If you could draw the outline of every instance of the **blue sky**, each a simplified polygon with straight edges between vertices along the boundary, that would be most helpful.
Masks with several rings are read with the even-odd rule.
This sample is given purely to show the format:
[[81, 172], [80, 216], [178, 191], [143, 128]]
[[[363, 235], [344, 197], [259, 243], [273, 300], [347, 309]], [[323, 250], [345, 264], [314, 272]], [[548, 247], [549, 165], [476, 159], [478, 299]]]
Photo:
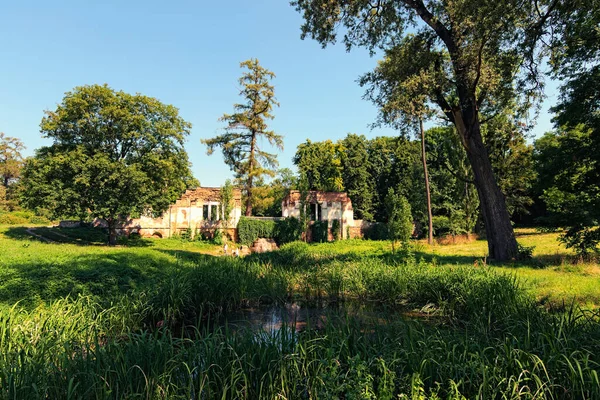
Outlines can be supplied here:
[[[285, 150], [279, 154], [280, 167], [292, 167], [291, 161], [297, 145], [306, 140], [336, 140], [350, 133], [364, 134], [368, 137], [397, 134], [391, 129], [370, 130], [368, 126], [376, 117], [376, 108], [362, 98], [363, 91], [356, 83], [357, 78], [374, 67], [377, 61], [361, 48], [347, 53], [342, 45], [330, 46], [324, 51], [316, 41], [300, 39], [301, 16], [284, 0], [175, 1], [129, 0], [82, 1], [60, 0], [51, 2], [22, 0], [3, 4], [0, 16], [0, 120], [0, 131], [21, 139], [27, 147], [25, 155], [32, 155], [35, 149], [50, 143], [39, 135], [39, 126], [44, 110], [54, 109], [66, 92], [79, 85], [107, 83], [115, 89], [142, 93], [178, 107], [183, 118], [194, 125], [186, 146], [196, 176], [204, 186], [219, 186], [232, 175], [219, 153], [207, 157], [200, 139], [216, 136], [224, 125], [216, 120], [224, 113], [231, 112], [233, 103], [239, 101], [237, 81], [241, 73], [238, 63], [249, 58], [258, 58], [262, 65], [275, 73], [275, 93], [282, 106], [274, 111], [276, 117], [270, 127], [284, 136]], [[547, 108], [556, 101], [552, 87], [533, 134], [537, 136], [551, 128]]]

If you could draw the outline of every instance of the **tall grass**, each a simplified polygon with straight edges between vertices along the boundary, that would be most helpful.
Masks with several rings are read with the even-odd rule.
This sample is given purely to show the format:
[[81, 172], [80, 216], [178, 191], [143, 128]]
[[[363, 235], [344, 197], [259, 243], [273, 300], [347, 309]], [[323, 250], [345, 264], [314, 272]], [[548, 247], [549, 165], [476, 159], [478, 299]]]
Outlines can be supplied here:
[[475, 328], [466, 330], [437, 326], [399, 318], [388, 320], [377, 326], [361, 322], [348, 315], [331, 314], [324, 329], [299, 332], [285, 326], [280, 331], [261, 335], [242, 329], [232, 331], [225, 327], [210, 330], [198, 327], [181, 336], [167, 328], [143, 329], [132, 309], [145, 310], [137, 305], [124, 303], [102, 312], [84, 297], [74, 301], [62, 301], [28, 312], [21, 311], [16, 307], [0, 314], [0, 398], [23, 399], [50, 398], [54, 399], [169, 398], [371, 398], [390, 399], [402, 395], [418, 398], [516, 398], [520, 399], [549, 398], [599, 398], [600, 390], [596, 357], [600, 333], [594, 317], [567, 315], [550, 318], [545, 325], [532, 326], [529, 334], [498, 336], [481, 335]]
[[[485, 267], [467, 266], [441, 267], [415, 259], [411, 253], [398, 256], [335, 251], [329, 244], [315, 247], [294, 243], [275, 253], [241, 259], [226, 258], [194, 259], [188, 255], [160, 274], [153, 284], [131, 289], [124, 295], [100, 299], [96, 296], [67, 298], [27, 309], [17, 305], [0, 309], [0, 398], [13, 399], [141, 399], [336, 398], [355, 399], [430, 398], [451, 399], [470, 398], [491, 399], [600, 398], [599, 364], [600, 330], [598, 315], [571, 307], [566, 313], [554, 314], [538, 307], [514, 276]], [[324, 300], [340, 303], [351, 301], [380, 305], [390, 311], [374, 321], [363, 320], [343, 311], [331, 311], [324, 326], [299, 332], [285, 323], [280, 330], [262, 335], [248, 329], [217, 324], [217, 318], [239, 307], [281, 303], [300, 298], [306, 301]], [[406, 317], [402, 310], [418, 311], [409, 315], [435, 314], [442, 318], [429, 321]]]

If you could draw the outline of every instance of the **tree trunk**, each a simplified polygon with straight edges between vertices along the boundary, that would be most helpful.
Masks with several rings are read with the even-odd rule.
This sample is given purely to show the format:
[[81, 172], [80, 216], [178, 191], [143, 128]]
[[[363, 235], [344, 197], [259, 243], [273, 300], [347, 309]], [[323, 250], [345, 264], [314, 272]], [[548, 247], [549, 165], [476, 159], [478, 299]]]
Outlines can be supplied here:
[[116, 221], [112, 218], [111, 218], [107, 220], [109, 233], [109, 244], [110, 246], [114, 246], [118, 243], [117, 242]]
[[475, 117], [468, 131], [463, 127], [463, 133], [459, 128], [468, 157], [473, 170], [475, 183], [480, 201], [480, 207], [485, 227], [489, 253], [490, 258], [500, 261], [506, 261], [518, 258], [517, 244], [504, 196], [497, 184], [496, 180], [487, 151], [482, 139], [479, 120]]
[[256, 134], [253, 130], [250, 148], [249, 163], [247, 186], [246, 188], [247, 194], [245, 216], [250, 217], [252, 214], [252, 197], [253, 175], [253, 171], [255, 156]]
[[422, 159], [424, 171], [426, 194], [427, 203], [428, 221], [428, 244], [431, 245], [433, 244], [433, 229], [432, 218], [431, 199], [429, 183], [428, 174], [428, 170], [426, 158], [425, 139], [425, 135], [422, 118], [419, 118], [420, 129], [421, 137], [421, 143]]
[[249, 179], [249, 182], [247, 192], [246, 207], [245, 212], [245, 216], [249, 216], [248, 217], [252, 215], [252, 189], [251, 187], [252, 183], [252, 179]]

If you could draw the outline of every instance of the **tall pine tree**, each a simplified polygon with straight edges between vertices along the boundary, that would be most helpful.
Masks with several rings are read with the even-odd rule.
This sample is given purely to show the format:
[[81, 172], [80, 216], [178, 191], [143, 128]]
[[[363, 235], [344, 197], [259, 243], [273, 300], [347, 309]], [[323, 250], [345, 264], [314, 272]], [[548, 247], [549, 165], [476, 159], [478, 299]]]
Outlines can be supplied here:
[[274, 118], [272, 111], [274, 106], [279, 106], [274, 94], [274, 87], [268, 82], [275, 77], [274, 73], [262, 67], [257, 59], [251, 59], [241, 63], [240, 67], [247, 69], [239, 80], [241, 86], [240, 95], [246, 102], [234, 105], [234, 114], [224, 114], [219, 120], [226, 122], [225, 133], [214, 138], [201, 140], [208, 147], [207, 154], [211, 155], [217, 147], [221, 147], [225, 161], [234, 172], [237, 180], [246, 194], [246, 216], [252, 215], [252, 193], [257, 180], [265, 176], [274, 177], [278, 164], [276, 154], [265, 152], [259, 144], [259, 139], [263, 138], [278, 149], [283, 150], [283, 137], [268, 129], [266, 121]]

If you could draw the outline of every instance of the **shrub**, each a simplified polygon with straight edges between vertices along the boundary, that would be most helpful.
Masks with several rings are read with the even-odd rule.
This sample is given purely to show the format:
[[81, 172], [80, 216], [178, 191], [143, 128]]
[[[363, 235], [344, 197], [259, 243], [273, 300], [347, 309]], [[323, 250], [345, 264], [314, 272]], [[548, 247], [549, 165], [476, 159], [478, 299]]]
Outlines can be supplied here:
[[181, 240], [191, 240], [192, 236], [192, 232], [191, 228], [187, 228], [181, 232], [180, 237]]
[[388, 215], [388, 222], [387, 224], [389, 237], [392, 242], [392, 251], [394, 251], [394, 243], [399, 240], [403, 245], [407, 244], [412, 235], [413, 227], [411, 211], [410, 205], [405, 197], [399, 194], [396, 194], [393, 189], [389, 189], [388, 193], [385, 199], [386, 208]]
[[300, 220], [294, 217], [289, 217], [275, 222], [275, 231], [274, 235], [276, 241], [279, 246], [288, 243], [302, 239], [302, 225]]
[[34, 215], [30, 217], [29, 216], [29, 221], [31, 224], [46, 225], [50, 224], [51, 222], [50, 220], [45, 217], [41, 216]]
[[341, 227], [340, 220], [336, 219], [332, 221], [332, 230], [333, 240], [339, 240], [341, 237]]
[[535, 246], [525, 246], [519, 243], [517, 243], [518, 249], [518, 256], [519, 260], [529, 260], [533, 258], [533, 252], [535, 248]]
[[223, 245], [224, 243], [224, 239], [223, 234], [221, 230], [217, 229], [218, 230], [215, 230], [212, 240], [213, 243], [217, 245]]
[[249, 246], [256, 240], [259, 238], [275, 238], [275, 221], [271, 220], [261, 220], [242, 217], [238, 224], [238, 237], [241, 244]]
[[364, 238], [370, 240], [387, 240], [389, 237], [388, 233], [388, 229], [386, 225], [382, 223], [375, 223], [364, 230]]
[[433, 228], [435, 236], [444, 236], [450, 233], [450, 219], [446, 216], [433, 216], [432, 220]]
[[328, 220], [322, 221], [315, 221], [312, 226], [312, 241], [322, 243], [328, 241]]
[[28, 219], [20, 216], [9, 213], [2, 213], [4, 214], [0, 214], [0, 224], [17, 225], [21, 225], [29, 223]]

